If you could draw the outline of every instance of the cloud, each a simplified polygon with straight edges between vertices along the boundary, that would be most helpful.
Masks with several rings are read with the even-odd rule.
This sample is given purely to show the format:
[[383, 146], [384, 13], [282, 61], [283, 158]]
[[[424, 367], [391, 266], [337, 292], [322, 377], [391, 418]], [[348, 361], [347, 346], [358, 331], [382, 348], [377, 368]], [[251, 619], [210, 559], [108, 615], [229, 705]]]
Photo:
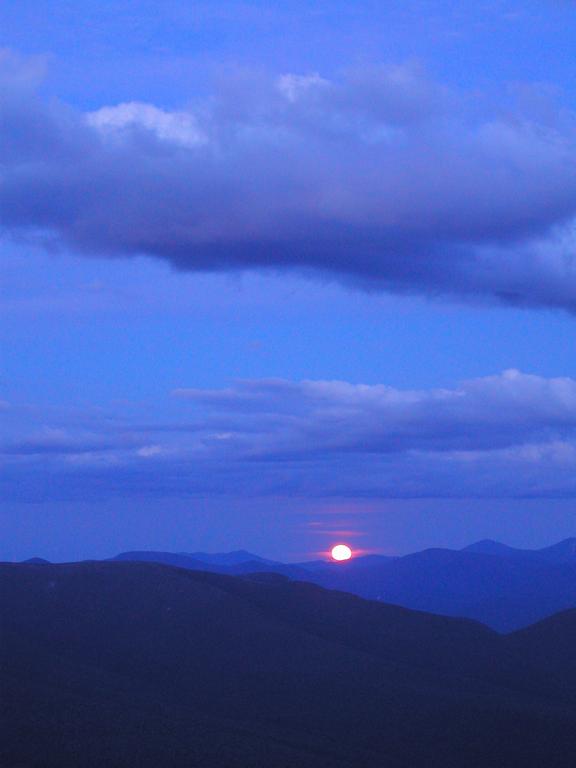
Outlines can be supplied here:
[[185, 112], [168, 112], [151, 105], [135, 102], [131, 102], [112, 107], [104, 107], [85, 116], [88, 123], [102, 133], [114, 135], [127, 130], [141, 129], [154, 135], [162, 142], [191, 148], [204, 144], [207, 140], [200, 131], [197, 122], [192, 114]]
[[[362, 385], [345, 382], [262, 380], [239, 382], [226, 389], [179, 389], [173, 394], [182, 414], [175, 423], [141, 423], [128, 419], [71, 418], [65, 428], [44, 427], [42, 442], [37, 431], [0, 451], [5, 460], [4, 489], [7, 494], [103, 495], [181, 497], [201, 495], [403, 498], [504, 497], [573, 497], [576, 493], [576, 380], [568, 378], [549, 379], [508, 370], [500, 375], [467, 381], [450, 389], [400, 390], [382, 385]], [[21, 485], [25, 473], [27, 490]]]
[[78, 426], [66, 429], [46, 426], [18, 440], [7, 440], [0, 444], [0, 459], [29, 458], [37, 458], [46, 459], [50, 457], [79, 459], [85, 456], [100, 456], [106, 453], [111, 454], [131, 446], [131, 439], [125, 435], [121, 436], [105, 435], [106, 429], [102, 426], [91, 433]]
[[304, 459], [335, 454], [349, 453], [362, 455], [413, 452], [478, 451], [493, 450], [549, 441], [553, 438], [576, 437], [576, 381], [568, 378], [546, 379], [510, 370], [500, 375], [465, 382], [456, 388], [418, 391], [399, 390], [381, 385], [356, 385], [345, 382], [266, 380], [241, 382], [229, 389], [213, 390], [183, 389], [173, 393], [218, 414], [221, 423], [227, 416], [228, 440], [234, 442], [238, 452], [246, 457]]
[[532, 87], [533, 98], [508, 92], [495, 101], [477, 93], [457, 92], [435, 82], [415, 65], [355, 69], [331, 81], [318, 73], [273, 77], [236, 75], [205, 99], [177, 112], [143, 102], [108, 105], [86, 114], [64, 104], [44, 100], [22, 63], [5, 54], [0, 61], [0, 221], [5, 234], [82, 254], [117, 257], [147, 254], [186, 271], [285, 270], [342, 281], [366, 289], [575, 310], [576, 304], [576, 265], [574, 253], [574, 218], [576, 211], [576, 117], [543, 88]]

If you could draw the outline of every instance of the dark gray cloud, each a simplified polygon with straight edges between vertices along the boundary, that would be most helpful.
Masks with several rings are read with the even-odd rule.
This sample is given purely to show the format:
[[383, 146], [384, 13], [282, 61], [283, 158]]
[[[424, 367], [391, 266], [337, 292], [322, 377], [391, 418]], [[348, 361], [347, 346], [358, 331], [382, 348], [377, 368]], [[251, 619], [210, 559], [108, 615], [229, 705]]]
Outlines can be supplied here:
[[434, 82], [414, 65], [356, 70], [330, 82], [320, 76], [233, 77], [210, 98], [181, 111], [168, 111], [149, 104], [125, 103], [84, 114], [68, 106], [43, 99], [37, 89], [38, 70], [5, 54], [0, 62], [0, 222], [5, 233], [80, 253], [121, 257], [144, 254], [163, 259], [182, 270], [288, 269], [350, 282], [369, 289], [437, 295], [533, 306], [576, 308], [576, 270], [572, 221], [576, 212], [576, 121], [545, 89], [532, 99], [510, 93], [495, 103], [479, 94], [453, 92]]
[[1, 450], [4, 490], [7, 495], [50, 496], [178, 496], [233, 494], [237, 496], [277, 495], [315, 497], [540, 497], [571, 496], [576, 493], [576, 381], [572, 379], [546, 379], [509, 370], [501, 375], [468, 381], [450, 389], [413, 391], [340, 382], [268, 380], [241, 382], [225, 390], [183, 389], [173, 393], [182, 410], [179, 422], [150, 424], [103, 420], [94, 415], [89, 429], [85, 418], [76, 428], [72, 417], [65, 428], [43, 427], [44, 440], [40, 440], [38, 430]]

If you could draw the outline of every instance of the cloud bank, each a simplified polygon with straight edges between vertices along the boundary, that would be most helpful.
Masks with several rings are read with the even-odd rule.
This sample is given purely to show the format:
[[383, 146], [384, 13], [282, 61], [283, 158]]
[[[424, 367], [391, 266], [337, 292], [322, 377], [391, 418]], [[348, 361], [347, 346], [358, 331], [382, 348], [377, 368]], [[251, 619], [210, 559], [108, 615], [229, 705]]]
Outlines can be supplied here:
[[448, 89], [414, 65], [352, 70], [330, 81], [319, 74], [274, 76], [236, 74], [206, 98], [177, 111], [142, 103], [111, 104], [88, 113], [43, 97], [37, 67], [6, 53], [0, 57], [0, 224], [3, 234], [82, 254], [112, 257], [151, 256], [188, 271], [287, 270], [341, 281], [368, 289], [528, 306], [576, 309], [576, 263], [574, 253], [574, 218], [576, 214], [576, 118], [542, 85], [511, 90], [498, 98]]
[[380, 385], [361, 385], [344, 382], [261, 380], [240, 382], [229, 388], [212, 390], [182, 389], [173, 393], [174, 402], [181, 407], [180, 418], [167, 424], [156, 418], [145, 424], [118, 412], [115, 417], [93, 414], [36, 418], [28, 436], [0, 446], [4, 492], [9, 496], [81, 498], [113, 495], [140, 497], [209, 495], [403, 498], [500, 497], [570, 497], [576, 495], [576, 380], [568, 378], [548, 379], [508, 370], [500, 375], [467, 381], [452, 389], [400, 390]]

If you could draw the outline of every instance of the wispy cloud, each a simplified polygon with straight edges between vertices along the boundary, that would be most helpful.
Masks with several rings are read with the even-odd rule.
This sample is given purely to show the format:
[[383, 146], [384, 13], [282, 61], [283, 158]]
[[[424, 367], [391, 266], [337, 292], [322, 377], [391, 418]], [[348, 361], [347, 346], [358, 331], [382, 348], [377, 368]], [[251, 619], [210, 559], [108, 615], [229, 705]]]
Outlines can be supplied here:
[[342, 382], [268, 380], [240, 382], [223, 390], [180, 389], [175, 394], [181, 402], [181, 419], [173, 423], [143, 424], [124, 419], [99, 419], [96, 411], [88, 420], [71, 413], [66, 428], [47, 425], [16, 442], [2, 445], [5, 493], [11, 494], [70, 495], [173, 496], [233, 494], [237, 496], [275, 495], [317, 497], [540, 497], [571, 496], [576, 493], [576, 381], [568, 378], [548, 379], [509, 370], [501, 375], [467, 381], [451, 389], [400, 390], [380, 385], [360, 385]]

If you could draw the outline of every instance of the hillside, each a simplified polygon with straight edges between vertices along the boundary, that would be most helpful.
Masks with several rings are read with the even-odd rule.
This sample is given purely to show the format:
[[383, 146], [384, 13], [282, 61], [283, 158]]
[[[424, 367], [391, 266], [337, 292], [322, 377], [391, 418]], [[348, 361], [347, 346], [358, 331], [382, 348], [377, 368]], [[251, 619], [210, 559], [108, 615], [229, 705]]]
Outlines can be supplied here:
[[0, 763], [4, 767], [193, 766], [208, 768], [346, 768], [382, 765], [410, 768], [437, 766], [568, 767], [576, 744], [576, 711], [571, 699], [545, 681], [535, 655], [477, 623], [419, 613], [268, 575], [243, 578], [180, 569], [151, 563], [92, 562], [69, 565], [0, 565], [2, 732]]
[[350, 562], [338, 563], [317, 560], [310, 563], [288, 564], [264, 560], [248, 553], [232, 553], [228, 555], [206, 556], [205, 563], [196, 556], [161, 552], [129, 552], [116, 556], [118, 560], [156, 562], [197, 570], [205, 570], [232, 575], [241, 575], [257, 572], [273, 572], [297, 580], [311, 582], [327, 588], [349, 592], [371, 600], [377, 600], [418, 610], [477, 620], [499, 631], [512, 631], [529, 625], [557, 612], [576, 607], [576, 560], [573, 555], [574, 540], [570, 539], [543, 550], [520, 550], [490, 541], [479, 542], [462, 550], [430, 549], [402, 557], [392, 558], [376, 555], [354, 558]]

